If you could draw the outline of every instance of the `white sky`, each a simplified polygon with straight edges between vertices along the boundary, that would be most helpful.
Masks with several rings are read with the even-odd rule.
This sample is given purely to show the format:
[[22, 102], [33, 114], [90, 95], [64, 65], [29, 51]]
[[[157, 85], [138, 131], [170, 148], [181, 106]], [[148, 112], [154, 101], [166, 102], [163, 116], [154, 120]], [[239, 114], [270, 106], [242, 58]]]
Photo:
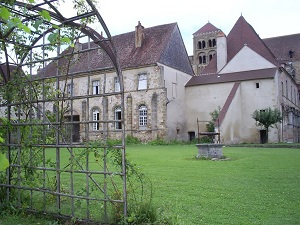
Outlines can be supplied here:
[[209, 21], [215, 26], [220, 29], [227, 35], [242, 13], [247, 22], [251, 24], [261, 38], [265, 38], [291, 34], [300, 33], [300, 0], [204, 0], [187, 0], [183, 1], [177, 0], [151, 0], [147, 1], [137, 0], [99, 0], [98, 9], [106, 24], [112, 36], [128, 32], [133, 31], [139, 20], [145, 28], [170, 23], [177, 22], [187, 50], [188, 54], [191, 55], [193, 50], [192, 35], [195, 32]]

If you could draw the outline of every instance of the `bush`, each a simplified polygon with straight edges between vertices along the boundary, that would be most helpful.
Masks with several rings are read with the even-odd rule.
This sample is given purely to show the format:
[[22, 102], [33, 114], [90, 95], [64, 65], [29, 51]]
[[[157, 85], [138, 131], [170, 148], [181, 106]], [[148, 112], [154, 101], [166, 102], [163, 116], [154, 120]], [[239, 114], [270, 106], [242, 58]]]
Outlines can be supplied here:
[[127, 135], [126, 138], [126, 144], [141, 144], [141, 141], [137, 138], [130, 135]]

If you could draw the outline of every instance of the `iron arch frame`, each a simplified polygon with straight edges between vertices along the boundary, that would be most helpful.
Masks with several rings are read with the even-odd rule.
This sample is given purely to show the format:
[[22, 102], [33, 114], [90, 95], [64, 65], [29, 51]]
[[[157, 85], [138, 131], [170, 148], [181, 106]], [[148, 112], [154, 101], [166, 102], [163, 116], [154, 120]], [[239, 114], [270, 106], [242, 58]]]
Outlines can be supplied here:
[[[122, 113], [124, 116], [124, 96], [123, 77], [115, 46], [108, 28], [92, 0], [86, 0], [83, 12], [71, 17], [64, 16], [59, 7], [59, 0], [37, 0], [32, 4], [16, 1], [11, 6], [0, 2], [0, 7], [4, 6], [10, 9], [13, 14], [20, 19], [23, 24], [27, 24], [31, 31], [26, 38], [27, 43], [20, 42], [12, 35], [19, 28], [15, 26], [1, 30], [0, 39], [3, 50], [1, 54], [4, 59], [0, 66], [1, 84], [4, 88], [16, 75], [22, 77], [27, 74], [25, 81], [30, 84], [21, 90], [34, 89], [32, 82], [33, 76], [40, 84], [41, 91], [37, 93], [36, 89], [28, 95], [43, 95], [20, 102], [15, 100], [2, 101], [0, 107], [1, 118], [5, 116], [13, 128], [9, 128], [2, 122], [0, 127], [5, 130], [6, 140], [2, 147], [7, 150], [10, 165], [7, 171], [6, 183], [0, 184], [0, 189], [5, 190], [8, 201], [14, 200], [18, 206], [24, 204], [23, 199], [29, 196], [30, 200], [26, 208], [30, 211], [53, 214], [60, 217], [75, 218], [86, 221], [100, 220], [104, 222], [109, 222], [110, 206], [122, 204], [122, 211], [125, 219], [127, 215], [125, 132], [125, 125], [123, 117], [119, 121], [109, 120], [107, 114], [96, 120], [89, 116], [90, 103], [102, 100], [101, 110], [108, 113], [108, 97], [119, 96]], [[65, 90], [68, 83], [76, 84], [76, 74], [60, 74], [59, 68], [51, 78], [38, 75], [39, 71], [56, 62], [57, 64], [67, 57], [59, 50], [62, 46], [60, 42], [46, 43], [46, 37], [56, 32], [60, 33], [63, 28], [76, 30], [80, 34], [68, 43], [66, 49], [75, 49], [73, 45], [77, 41], [88, 38], [88, 46], [90, 46], [90, 38], [96, 47], [77, 52], [71, 51], [71, 57], [89, 52], [103, 50], [111, 62], [113, 67], [98, 69], [98, 73], [102, 74], [100, 78], [104, 87], [106, 83], [106, 77], [109, 72], [119, 77], [120, 85], [120, 93], [105, 93], [95, 96], [89, 93], [89, 86], [85, 95], [67, 96], [62, 97], [56, 94], [50, 98], [43, 96], [49, 86], [45, 85], [50, 80], [55, 90], [61, 89], [62, 82]], [[20, 139], [22, 126], [30, 130], [29, 138], [35, 139], [33, 135], [36, 129], [42, 133], [39, 140], [46, 140], [49, 132], [54, 138], [51, 143], [41, 142], [33, 142], [25, 146], [28, 151], [29, 157], [28, 165], [22, 164], [22, 152], [25, 152], [24, 145]], [[94, 123], [99, 123], [102, 130], [98, 133], [101, 138], [93, 140], [93, 144], [83, 141], [73, 140], [75, 130], [84, 129], [85, 139], [91, 140], [89, 131]], [[122, 141], [120, 146], [109, 146], [108, 142], [111, 130], [108, 124], [113, 124], [122, 122], [122, 133], [118, 136]], [[106, 157], [110, 151], [117, 151], [121, 158], [120, 172], [108, 170], [108, 162]], [[38, 171], [39, 177], [42, 181], [38, 186], [27, 185], [23, 180], [24, 174], [22, 170]], [[89, 165], [92, 161], [91, 152], [103, 159], [101, 172], [92, 170]], [[115, 173], [121, 178], [122, 195], [112, 196], [117, 193], [111, 193], [109, 188], [114, 189], [120, 181], [109, 182]], [[86, 24], [77, 21], [92, 19], [104, 30], [105, 37]], [[30, 105], [28, 121], [24, 119], [20, 112], [24, 104]], [[68, 113], [62, 117], [55, 107], [68, 103]], [[85, 181], [84, 188], [78, 187], [76, 181], [78, 174], [83, 174]], [[95, 70], [84, 70], [88, 85], [95, 74]], [[85, 215], [78, 214], [76, 207], [77, 202], [84, 203]], [[31, 158], [38, 150], [41, 155], [41, 162], [34, 164]], [[82, 111], [88, 111], [79, 116], [75, 107], [79, 99], [82, 104]], [[53, 108], [53, 122], [47, 117], [50, 110], [45, 106], [50, 103]], [[42, 31], [33, 28], [33, 22], [40, 20], [43, 27]], [[85, 161], [75, 157], [83, 148]], [[52, 195], [56, 203], [48, 209], [48, 202]], [[39, 118], [32, 119], [31, 115], [33, 111], [40, 112]], [[101, 192], [102, 197], [90, 194], [95, 189]], [[68, 176], [69, 190], [65, 191], [63, 187]], [[16, 45], [23, 49], [21, 54], [13, 50]], [[99, 203], [97, 209], [103, 209], [102, 212], [92, 212], [95, 205]], [[18, 57], [15, 61], [8, 53], [8, 49]], [[45, 11], [52, 19], [48, 20], [41, 16]], [[72, 159], [65, 165], [62, 159], [63, 156]], [[52, 176], [55, 185], [51, 187], [50, 177]], [[36, 49], [40, 57], [33, 58]], [[43, 203], [35, 202], [35, 199], [43, 199]], [[7, 21], [0, 21], [1, 26], [6, 25]], [[12, 192], [17, 193], [17, 197], [13, 199]], [[35, 69], [35, 65], [42, 65], [42, 68]], [[50, 156], [55, 158], [54, 162], [49, 161]], [[66, 201], [70, 204], [66, 207], [62, 207]], [[56, 51], [56, 56], [47, 55]], [[92, 214], [101, 214], [100, 218]], [[47, 53], [46, 48], [52, 49]], [[17, 175], [12, 175], [13, 170]], [[85, 118], [82, 122], [80, 117]], [[62, 77], [66, 77], [63, 82]], [[36, 70], [36, 74], [32, 71]]]

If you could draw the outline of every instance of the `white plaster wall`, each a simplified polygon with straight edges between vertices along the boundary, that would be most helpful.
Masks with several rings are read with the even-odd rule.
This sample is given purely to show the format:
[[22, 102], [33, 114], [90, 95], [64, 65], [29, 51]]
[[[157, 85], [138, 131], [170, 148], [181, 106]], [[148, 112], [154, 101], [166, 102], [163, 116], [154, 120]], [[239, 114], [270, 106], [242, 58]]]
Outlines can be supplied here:
[[[194, 86], [186, 87], [186, 108], [187, 132], [195, 132], [197, 137], [198, 130], [197, 121], [197, 117], [201, 121], [211, 121], [212, 117], [208, 114], [219, 108], [223, 106], [232, 88], [232, 83], [223, 83], [221, 84], [214, 84]], [[206, 131], [206, 122], [199, 123], [200, 128], [200, 132]]]
[[220, 74], [244, 71], [255, 70], [261, 69], [272, 68], [276, 66], [274, 65], [258, 54], [247, 46], [244, 46], [227, 64], [220, 72]]
[[[257, 109], [264, 109], [268, 107], [278, 107], [275, 80], [273, 79], [263, 79], [259, 80], [242, 81], [233, 99], [221, 126], [221, 139], [224, 144], [235, 143], [257, 143], [260, 141], [259, 132], [259, 128], [255, 125], [255, 121], [252, 117], [252, 113]], [[203, 121], [207, 121], [211, 120], [211, 116], [208, 114], [219, 107], [223, 107], [228, 96], [235, 82], [230, 83], [205, 85], [190, 87], [186, 87], [187, 111], [187, 121], [188, 131], [195, 131], [197, 134], [197, 118]], [[278, 129], [271, 129], [269, 135], [269, 142], [278, 142]], [[205, 122], [200, 129], [200, 131], [205, 131]], [[256, 88], [256, 83], [259, 83], [260, 88]]]
[[176, 139], [183, 140], [187, 140], [188, 136], [187, 135], [186, 114], [185, 109], [186, 105], [185, 90], [185, 84], [192, 76], [164, 65], [160, 65], [164, 67], [164, 74], [163, 78], [165, 87], [167, 92], [167, 97], [168, 101], [167, 106], [167, 139], [172, 140]]

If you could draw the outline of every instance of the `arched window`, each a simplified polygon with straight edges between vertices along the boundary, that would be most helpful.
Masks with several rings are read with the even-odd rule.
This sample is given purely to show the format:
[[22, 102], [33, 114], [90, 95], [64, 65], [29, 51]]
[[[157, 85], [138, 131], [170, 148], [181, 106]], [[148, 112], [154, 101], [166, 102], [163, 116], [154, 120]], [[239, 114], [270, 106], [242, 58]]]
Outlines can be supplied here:
[[145, 105], [141, 105], [139, 108], [139, 126], [147, 126], [147, 107]]
[[92, 128], [94, 131], [99, 130], [99, 122], [98, 122], [100, 118], [100, 114], [98, 109], [97, 108], [93, 108], [92, 111], [92, 120], [96, 122], [92, 123]]
[[205, 64], [206, 62], [206, 56], [204, 52], [201, 52], [199, 55], [199, 64]]
[[202, 49], [202, 45], [200, 40], [198, 43], [198, 49]]
[[212, 40], [210, 38], [208, 42], [209, 43], [209, 47], [212, 47]]
[[213, 39], [213, 47], [217, 46], [216, 45], [216, 39]]
[[207, 46], [206, 45], [205, 41], [202, 41], [202, 47], [203, 49]]
[[[121, 108], [122, 107], [119, 106], [115, 107], [115, 120], [121, 120], [122, 118], [122, 113]], [[115, 129], [122, 129], [122, 122], [120, 121], [116, 122], [115, 123]]]
[[208, 53], [209, 61], [211, 61], [211, 60], [216, 53], [215, 51], [211, 51]]

